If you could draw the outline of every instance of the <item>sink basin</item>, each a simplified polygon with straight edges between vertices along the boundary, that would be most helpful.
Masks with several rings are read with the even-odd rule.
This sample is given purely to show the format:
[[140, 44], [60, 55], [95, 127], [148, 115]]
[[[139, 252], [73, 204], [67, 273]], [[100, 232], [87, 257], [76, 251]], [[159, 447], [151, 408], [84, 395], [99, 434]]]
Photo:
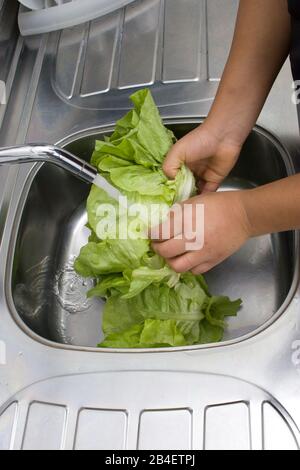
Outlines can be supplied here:
[[[89, 232], [85, 227], [86, 222], [85, 203], [89, 190], [88, 186], [56, 167], [49, 165], [38, 165], [31, 171], [20, 199], [20, 216], [15, 219], [15, 238], [12, 242], [14, 264], [11, 279], [11, 287], [13, 295], [12, 313], [20, 325], [26, 326], [42, 340], [68, 345], [94, 348], [102, 340], [101, 319], [104, 303], [102, 299], [86, 300], [86, 291], [93, 285], [93, 281], [85, 281], [73, 272], [73, 262], [81, 247], [86, 243]], [[223, 342], [239, 341], [267, 327], [282, 314], [292, 295], [292, 286], [295, 273], [295, 252], [298, 242], [298, 234], [292, 232], [265, 236], [251, 240], [235, 255], [206, 275], [212, 294], [225, 294], [233, 298], [242, 297], [243, 305], [237, 318], [229, 319]], [[243, 149], [238, 163], [224, 184], [221, 190], [238, 190], [265, 184], [293, 173], [293, 168], [288, 154], [277, 140], [258, 127], [250, 135]], [[94, 147], [95, 138], [100, 139], [112, 130], [108, 128], [93, 132], [78, 135], [61, 143], [66, 148], [83, 159], [89, 160]], [[200, 123], [193, 119], [166, 122], [178, 138]]]

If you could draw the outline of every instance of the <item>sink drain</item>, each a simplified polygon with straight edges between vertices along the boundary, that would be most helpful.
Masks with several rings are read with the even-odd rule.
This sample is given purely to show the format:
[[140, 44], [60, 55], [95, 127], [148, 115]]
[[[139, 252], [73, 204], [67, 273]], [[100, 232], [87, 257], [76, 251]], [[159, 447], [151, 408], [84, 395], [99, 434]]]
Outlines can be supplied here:
[[74, 271], [74, 262], [77, 256], [73, 256], [65, 266], [56, 273], [54, 283], [54, 293], [61, 307], [68, 312], [73, 314], [82, 312], [87, 310], [91, 307], [92, 300], [87, 298], [87, 292], [94, 287], [94, 282], [90, 279], [84, 279]]

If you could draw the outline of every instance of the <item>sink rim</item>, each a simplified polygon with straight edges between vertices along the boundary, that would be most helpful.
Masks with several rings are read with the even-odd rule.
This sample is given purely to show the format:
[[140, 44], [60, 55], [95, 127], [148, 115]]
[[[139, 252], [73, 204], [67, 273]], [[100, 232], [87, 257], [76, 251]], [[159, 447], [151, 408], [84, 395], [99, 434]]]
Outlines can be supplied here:
[[[292, 231], [293, 237], [293, 251], [295, 258], [294, 271], [291, 286], [285, 300], [281, 306], [272, 316], [269, 320], [262, 325], [251, 332], [234, 339], [211, 344], [167, 348], [147, 349], [123, 349], [101, 348], [77, 346], [59, 343], [45, 338], [39, 335], [26, 325], [20, 316], [15, 306], [12, 293], [12, 280], [14, 257], [17, 239], [22, 216], [29, 192], [35, 177], [43, 165], [43, 163], [37, 163], [30, 166], [23, 181], [23, 186], [18, 198], [11, 226], [5, 270], [5, 278], [4, 293], [10, 315], [21, 330], [34, 341], [49, 347], [56, 349], [92, 352], [108, 354], [114, 353], [121, 354], [138, 354], [167, 353], [189, 351], [205, 351], [215, 348], [222, 348], [236, 345], [240, 343], [244, 343], [263, 333], [279, 320], [288, 309], [296, 294], [299, 289], [300, 271], [300, 231]], [[260, 126], [255, 126], [252, 131], [257, 133], [268, 139], [276, 148], [279, 152], [284, 163], [288, 176], [296, 173], [293, 163], [291, 155], [279, 139], [274, 135]], [[90, 137], [112, 131], [114, 127], [114, 124], [90, 128], [72, 134], [57, 142], [57, 145], [64, 147], [81, 138]], [[165, 125], [188, 124], [201, 124], [205, 118], [198, 117], [186, 118], [178, 117], [164, 119]], [[12, 198], [16, 197], [14, 192]]]

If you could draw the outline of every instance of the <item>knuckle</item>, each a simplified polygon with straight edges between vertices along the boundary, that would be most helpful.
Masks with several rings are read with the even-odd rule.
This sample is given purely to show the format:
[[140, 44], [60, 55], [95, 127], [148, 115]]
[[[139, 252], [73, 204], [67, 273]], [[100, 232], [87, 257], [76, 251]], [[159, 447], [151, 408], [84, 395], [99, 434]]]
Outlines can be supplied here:
[[168, 172], [170, 168], [170, 165], [168, 157], [167, 158], [163, 165], [163, 170], [165, 173], [169, 173]]
[[194, 264], [193, 261], [194, 257], [193, 255], [192, 257], [190, 253], [188, 253], [184, 256], [182, 256], [170, 261], [170, 264], [173, 270], [178, 273], [184, 273], [188, 271], [192, 268]]
[[186, 270], [182, 262], [182, 260], [178, 259], [177, 259], [173, 260], [170, 260], [168, 263], [173, 270], [177, 273], [179, 274], [184, 273], [187, 269]]
[[212, 266], [208, 263], [203, 263], [205, 264], [200, 265], [198, 268], [196, 273], [193, 274], [204, 274], [208, 272], [208, 270], [209, 272]]
[[155, 251], [161, 256], [164, 258], [167, 258], [169, 255], [169, 247], [166, 245], [162, 243], [163, 244], [157, 244]]
[[201, 266], [197, 266], [197, 267], [191, 270], [192, 274], [197, 275], [202, 273], [201, 270]]
[[160, 244], [157, 242], [152, 242], [152, 248], [155, 253], [160, 254]]

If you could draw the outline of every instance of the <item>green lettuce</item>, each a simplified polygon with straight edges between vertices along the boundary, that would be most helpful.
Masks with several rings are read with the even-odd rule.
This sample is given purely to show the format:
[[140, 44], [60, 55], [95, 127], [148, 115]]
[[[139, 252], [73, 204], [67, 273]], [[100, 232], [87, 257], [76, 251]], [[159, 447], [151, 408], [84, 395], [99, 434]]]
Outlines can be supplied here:
[[[84, 246], [75, 262], [75, 269], [81, 276], [95, 278], [95, 287], [88, 292], [89, 297], [98, 296], [106, 299], [102, 328], [106, 339], [98, 347], [115, 348], [150, 348], [184, 346], [222, 341], [227, 317], [236, 315], [242, 300], [231, 301], [228, 297], [212, 297], [203, 276], [195, 276], [191, 273], [177, 274], [168, 266], [164, 260], [152, 251], [149, 239], [145, 235], [150, 226], [149, 207], [157, 224], [164, 220], [173, 204], [187, 199], [195, 195], [195, 180], [190, 170], [183, 165], [174, 181], [169, 181], [162, 170], [164, 158], [176, 140], [172, 132], [165, 127], [149, 90], [145, 89], [136, 93], [131, 97], [134, 107], [124, 118], [117, 122], [114, 133], [102, 141], [97, 141], [91, 161], [101, 174], [127, 197], [130, 205], [134, 203], [140, 205], [141, 210], [132, 215], [119, 207], [117, 202], [99, 187], [93, 186], [87, 200], [88, 226], [91, 232], [88, 244]], [[99, 212], [98, 207], [107, 204], [112, 205], [118, 222], [116, 229], [105, 212]], [[124, 231], [130, 234], [130, 238], [124, 239]], [[99, 236], [99, 226], [102, 230]]]

